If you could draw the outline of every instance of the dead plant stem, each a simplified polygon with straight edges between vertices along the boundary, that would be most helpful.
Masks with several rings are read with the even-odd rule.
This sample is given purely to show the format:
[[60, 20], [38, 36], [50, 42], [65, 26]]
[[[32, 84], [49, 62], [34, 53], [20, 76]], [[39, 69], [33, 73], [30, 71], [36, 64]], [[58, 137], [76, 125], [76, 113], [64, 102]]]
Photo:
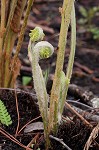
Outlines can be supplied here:
[[2, 52], [2, 47], [3, 41], [3, 37], [5, 29], [5, 14], [6, 4], [6, 0], [2, 0], [1, 3], [1, 22], [0, 35], [0, 52]]
[[[5, 65], [4, 80], [4, 87], [8, 87], [8, 79], [10, 78], [10, 74], [11, 70], [9, 69], [10, 67], [11, 60], [11, 56], [14, 45], [18, 32], [19, 32], [20, 22], [22, 15], [26, 2], [26, 0], [21, 0], [23, 1], [18, 0], [17, 3], [16, 8], [15, 6], [15, 10], [12, 8], [13, 9], [12, 14], [14, 10], [13, 18], [11, 14], [11, 17], [12, 19], [10, 23], [10, 27], [5, 38], [4, 49], [5, 53], [6, 51], [5, 60]], [[9, 40], [9, 41], [6, 40], [10, 39]]]
[[[15, 1], [11, 1], [10, 4], [10, 9], [11, 7], [10, 14], [9, 15], [7, 24], [5, 33], [4, 38], [4, 42], [6, 45], [8, 38], [6, 37], [8, 37], [7, 33], [9, 33], [10, 25], [12, 19], [14, 14], [15, 8], [17, 4], [17, 1], [19, 0], [13, 0]], [[5, 50], [5, 49], [4, 48], [4, 50]]]
[[23, 40], [25, 31], [27, 25], [28, 17], [31, 9], [32, 3], [33, 5], [34, 0], [28, 0], [28, 5], [26, 11], [26, 12], [23, 23], [21, 29], [18, 41], [16, 49], [16, 52], [14, 56], [14, 60], [16, 60], [16, 58], [17, 58], [20, 51], [20, 49], [22, 45]]
[[[14, 56], [13, 61], [12, 68], [14, 68], [16, 60], [20, 51], [22, 44], [23, 40], [26, 27], [28, 19], [29, 14], [31, 9], [32, 3], [33, 5], [34, 0], [28, 0], [28, 5], [26, 11], [26, 15], [25, 15], [23, 23], [21, 29], [18, 41], [16, 49], [16, 52]], [[12, 71], [9, 78], [8, 85], [6, 86], [10, 86], [9, 83], [10, 85], [9, 81], [13, 80], [11, 79], [13, 75], [13, 73]]]
[[[85, 145], [84, 150], [90, 150], [88, 149], [92, 146], [91, 145], [97, 136], [99, 132], [99, 122], [97, 125], [92, 131]], [[99, 145], [98, 146], [99, 148]]]
[[6, 5], [5, 7], [6, 3], [6, 0], [2, 0], [1, 3], [1, 17], [0, 30], [0, 88], [2, 84], [2, 52], [3, 38], [5, 30], [5, 13]]

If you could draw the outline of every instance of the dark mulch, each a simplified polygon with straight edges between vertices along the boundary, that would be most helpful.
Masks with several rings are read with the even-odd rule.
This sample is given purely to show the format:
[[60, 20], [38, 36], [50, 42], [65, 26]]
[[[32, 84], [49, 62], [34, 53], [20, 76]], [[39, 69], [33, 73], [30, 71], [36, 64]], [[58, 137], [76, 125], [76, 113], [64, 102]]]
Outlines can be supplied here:
[[[79, 120], [77, 118], [77, 120], [75, 119], [74, 123], [70, 122], [72, 123], [66, 123], [60, 126], [58, 131], [57, 136], [58, 138], [63, 139], [64, 143], [68, 145], [72, 150], [83, 150], [86, 142], [88, 139], [90, 135], [92, 129], [89, 127], [85, 125]], [[55, 140], [53, 141], [53, 145], [54, 149], [53, 150], [57, 149], [58, 150], [65, 150], [66, 148], [61, 144], [58, 143], [60, 142], [55, 142]], [[95, 146], [91, 146], [93, 147], [88, 150], [98, 150], [99, 147]], [[97, 141], [98, 143], [99, 141], [99, 135]]]
[[[58, 132], [56, 136], [60, 139], [64, 139], [62, 140], [73, 150], [83, 150], [85, 144], [89, 137], [92, 130], [92, 129], [82, 123], [79, 119], [75, 118], [73, 121], [75, 122], [68, 122], [60, 125], [59, 128]], [[39, 116], [39, 110], [37, 105], [35, 101], [36, 101], [34, 95], [32, 95], [26, 92], [21, 91], [17, 91], [17, 96], [19, 108], [20, 116], [20, 128], [27, 123], [27, 122], [36, 117]], [[0, 88], [0, 98], [4, 103], [7, 107], [8, 110], [11, 116], [13, 123], [12, 125], [8, 127], [2, 126], [2, 128], [12, 135], [15, 136], [15, 133], [17, 125], [17, 116], [15, 100], [15, 91], [10, 89], [10, 90], [5, 89], [1, 90]], [[1, 150], [22, 150], [25, 149], [21, 147], [10, 140], [4, 136], [5, 135], [0, 134], [0, 140]], [[24, 134], [23, 130], [17, 137], [18, 140], [25, 145], [29, 145], [28, 144], [33, 138], [37, 133], [37, 132], [33, 132], [25, 134]], [[65, 150], [64, 146], [58, 142], [54, 140], [51, 139], [51, 146], [52, 144], [51, 150]], [[44, 150], [45, 144], [44, 139], [41, 135], [42, 132], [39, 132], [40, 133], [40, 137], [36, 143], [35, 147], [40, 147], [41, 150]], [[91, 145], [94, 146], [89, 149], [91, 150], [98, 150], [96, 145]], [[96, 140], [97, 142], [98, 144], [99, 142], [99, 135]], [[39, 120], [41, 120], [40, 118]]]
[[[54, 137], [56, 137], [61, 140], [62, 139], [65, 144], [70, 148], [73, 150], [83, 150], [87, 140], [88, 140], [89, 137], [92, 130], [92, 128], [91, 128], [88, 126], [87, 126], [80, 121], [79, 119], [75, 118], [74, 122], [69, 122], [61, 124], [59, 127], [57, 135]], [[61, 144], [59, 143], [61, 142], [54, 140], [56, 139], [51, 139], [51, 146], [50, 150], [66, 150], [68, 149]], [[94, 143], [92, 143], [90, 148], [88, 149], [91, 150], [98, 150], [99, 148], [99, 146], [98, 145]], [[44, 141], [40, 143], [39, 147], [44, 150], [45, 150], [44, 147]], [[97, 144], [99, 142], [99, 135], [96, 139]]]
[[[39, 110], [37, 105], [34, 101], [33, 95], [29, 95], [31, 94], [18, 90], [20, 91], [16, 91], [17, 95], [19, 109], [20, 117], [20, 125], [19, 129], [21, 129], [23, 126], [24, 125], [28, 122], [34, 118], [38, 117], [39, 115]], [[8, 111], [11, 116], [13, 124], [8, 127], [4, 126], [1, 127], [4, 129], [9, 133], [14, 136], [15, 136], [16, 129], [18, 120], [17, 118], [16, 105], [15, 95], [15, 91], [10, 89], [9, 90], [5, 89], [7, 90], [1, 90], [0, 88], [0, 98], [4, 103], [7, 108]], [[9, 140], [4, 136], [0, 133], [0, 145], [2, 145], [2, 150], [13, 150], [13, 149], [18, 150], [22, 150], [25, 148], [22, 148], [16, 144], [14, 143], [10, 140]], [[28, 144], [35, 134], [34, 135], [32, 134], [24, 134], [22, 131], [22, 133], [18, 135], [17, 139], [25, 145], [27, 145]]]

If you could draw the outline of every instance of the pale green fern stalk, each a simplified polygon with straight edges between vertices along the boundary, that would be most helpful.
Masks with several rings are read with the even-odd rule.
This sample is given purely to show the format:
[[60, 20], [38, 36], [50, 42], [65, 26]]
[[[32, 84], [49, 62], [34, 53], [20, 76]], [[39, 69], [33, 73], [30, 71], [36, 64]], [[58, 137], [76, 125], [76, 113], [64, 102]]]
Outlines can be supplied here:
[[[49, 57], [53, 54], [54, 50], [53, 46], [49, 43], [46, 41], [42, 41], [37, 43], [37, 41], [39, 41], [43, 39], [44, 35], [44, 33], [43, 33], [41, 28], [37, 27], [31, 32], [30, 36], [30, 40], [28, 48], [28, 55], [31, 63], [33, 76], [34, 85], [34, 89], [35, 89], [38, 101], [39, 108], [40, 110], [44, 125], [44, 131], [46, 142], [47, 147], [49, 145], [48, 128], [48, 105], [49, 97], [47, 93], [46, 88], [45, 81], [43, 77], [42, 71], [39, 65], [39, 59], [44, 59]], [[39, 35], [40, 32], [42, 36]]]
[[[49, 54], [45, 56], [46, 55], [44, 54], [44, 56], [42, 55], [41, 56], [42, 52], [42, 50], [44, 51], [43, 47], [46, 49], [44, 50], [46, 51], [42, 53], [44, 53], [46, 53], [46, 52], [51, 49], [47, 49], [46, 45], [50, 46], [48, 42], [44, 41], [41, 42], [37, 43], [34, 47], [33, 51], [32, 52], [32, 68], [33, 76], [34, 86], [38, 100], [38, 102], [41, 114], [43, 119], [45, 130], [45, 133], [47, 129], [46, 128], [48, 127], [47, 123], [48, 125], [48, 101], [49, 99], [46, 89], [45, 81], [43, 77], [42, 71], [40, 67], [38, 62], [40, 58], [44, 58], [45, 57], [46, 58], [50, 56], [51, 54], [48, 53]], [[45, 47], [44, 46], [45, 44]], [[41, 51], [41, 54], [40, 53]]]
[[76, 39], [76, 21], [75, 17], [76, 19], [75, 14], [75, 12], [74, 3], [73, 6], [71, 17], [71, 50], [70, 54], [69, 59], [67, 70], [66, 77], [69, 79], [71, 79], [72, 71], [74, 60], [75, 53]]
[[62, 70], [61, 74], [61, 78], [60, 91], [59, 101], [58, 106], [58, 124], [60, 124], [62, 116], [64, 104], [65, 98], [63, 96], [66, 91], [66, 77], [64, 72]]
[[66, 98], [69, 85], [72, 73], [73, 66], [75, 54], [76, 39], [76, 23], [75, 10], [74, 3], [73, 6], [71, 14], [71, 50], [69, 58], [69, 62], [68, 63], [66, 77], [64, 76], [66, 75], [62, 75], [61, 78], [62, 78], [61, 81], [61, 86], [60, 95], [59, 106], [58, 117], [58, 121], [61, 121], [61, 119], [63, 111], [64, 105]]
[[49, 120], [49, 133], [50, 133], [52, 129], [55, 133], [57, 131], [58, 117], [58, 107], [60, 92], [61, 77], [61, 73], [63, 69], [64, 58], [65, 52], [65, 48], [67, 40], [68, 27], [69, 27], [70, 22], [71, 12], [74, 1], [75, 0], [64, 0], [63, 5], [64, 6], [60, 9], [62, 18], [61, 25], [59, 40], [58, 49], [57, 59], [56, 66], [55, 75], [52, 88], [50, 103]]

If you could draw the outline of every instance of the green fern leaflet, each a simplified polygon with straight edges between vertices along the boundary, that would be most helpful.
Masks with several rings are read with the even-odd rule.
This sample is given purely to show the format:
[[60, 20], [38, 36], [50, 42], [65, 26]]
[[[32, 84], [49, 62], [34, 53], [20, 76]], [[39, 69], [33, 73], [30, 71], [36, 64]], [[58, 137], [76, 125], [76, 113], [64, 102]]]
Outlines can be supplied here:
[[0, 100], [0, 122], [5, 125], [8, 126], [12, 124], [12, 121], [10, 116], [3, 102]]

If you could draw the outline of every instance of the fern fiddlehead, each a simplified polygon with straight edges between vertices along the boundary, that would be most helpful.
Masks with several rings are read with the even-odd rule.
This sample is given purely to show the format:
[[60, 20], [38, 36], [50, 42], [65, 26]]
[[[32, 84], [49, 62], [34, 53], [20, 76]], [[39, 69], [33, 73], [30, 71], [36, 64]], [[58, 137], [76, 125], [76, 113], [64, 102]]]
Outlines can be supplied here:
[[[48, 42], [46, 41], [40, 41], [41, 40], [43, 39], [44, 35], [43, 31], [42, 33], [40, 28], [39, 26], [39, 28], [35, 28], [30, 34], [30, 40], [28, 48], [28, 55], [31, 63], [33, 76], [34, 86], [36, 93], [38, 101], [39, 108], [40, 110], [44, 125], [45, 132], [45, 136], [47, 136], [46, 133], [47, 135], [48, 119], [48, 101], [49, 97], [46, 90], [46, 87], [42, 72], [42, 71], [39, 65], [39, 61], [40, 59], [44, 59], [49, 57], [53, 54], [54, 50], [53, 46]], [[39, 29], [41, 34], [40, 36], [39, 34]], [[39, 41], [41, 42], [36, 43], [38, 42], [37, 41]], [[39, 37], [36, 36], [39, 35]]]
[[42, 28], [38, 27], [34, 27], [36, 28], [32, 30], [31, 31], [30, 35], [29, 33], [30, 39], [32, 42], [36, 42], [37, 40], [37, 42], [43, 40], [43, 39], [45, 35], [43, 32]]

